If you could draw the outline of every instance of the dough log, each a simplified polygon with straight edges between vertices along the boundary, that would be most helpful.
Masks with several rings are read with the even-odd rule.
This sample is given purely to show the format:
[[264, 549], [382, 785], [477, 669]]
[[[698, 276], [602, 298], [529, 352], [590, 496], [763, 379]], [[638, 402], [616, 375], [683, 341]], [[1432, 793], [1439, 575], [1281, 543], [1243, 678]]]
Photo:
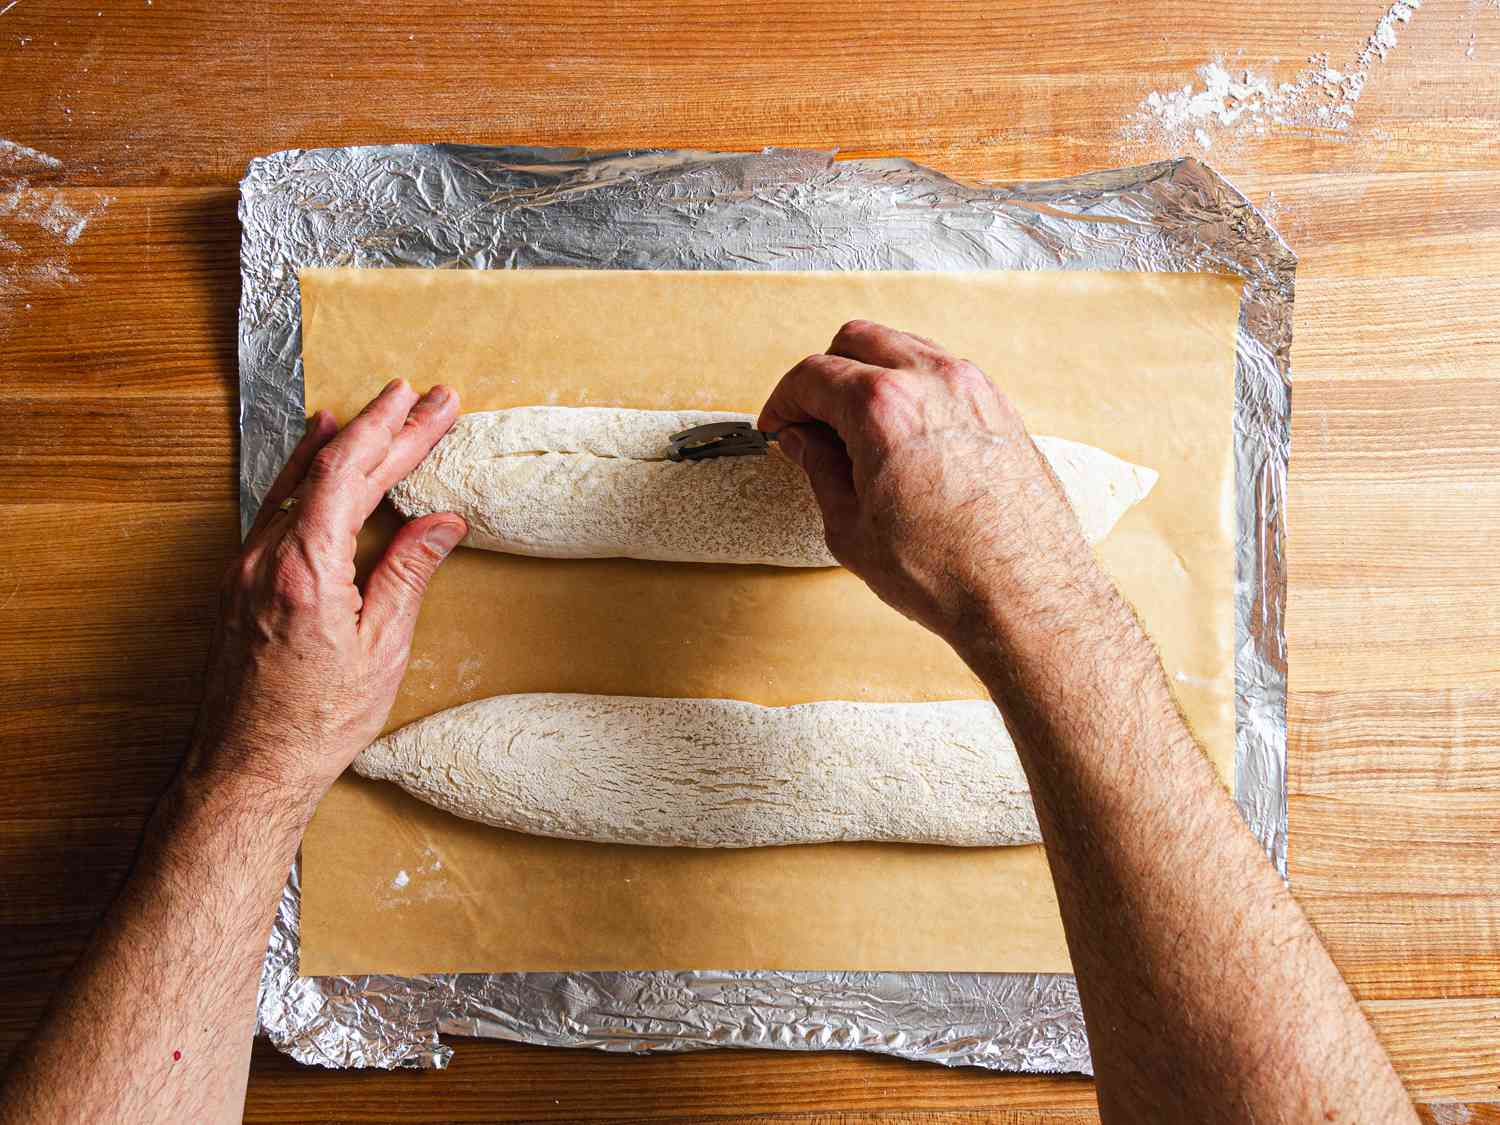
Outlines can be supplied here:
[[723, 699], [675, 699], [569, 694], [517, 694], [480, 700], [427, 717], [374, 742], [353, 763], [358, 774], [395, 782], [412, 795], [456, 815], [519, 832], [591, 841], [665, 846], [744, 847], [848, 841], [880, 841], [969, 846], [1036, 843], [1040, 837], [1024, 774], [999, 712], [988, 700], [885, 704], [831, 701], [776, 708]]
[[[779, 453], [678, 463], [665, 459], [669, 434], [707, 422], [752, 419], [746, 414], [539, 406], [466, 414], [423, 462], [390, 492], [391, 501], [408, 518], [437, 511], [457, 511], [469, 524], [468, 546], [526, 555], [557, 558], [626, 557], [652, 560], [818, 567], [837, 565], [825, 545], [820, 512], [802, 471]], [[1158, 475], [1088, 445], [1042, 436], [1036, 442], [1058, 476], [1090, 542], [1101, 540], [1125, 512], [1149, 493]]]

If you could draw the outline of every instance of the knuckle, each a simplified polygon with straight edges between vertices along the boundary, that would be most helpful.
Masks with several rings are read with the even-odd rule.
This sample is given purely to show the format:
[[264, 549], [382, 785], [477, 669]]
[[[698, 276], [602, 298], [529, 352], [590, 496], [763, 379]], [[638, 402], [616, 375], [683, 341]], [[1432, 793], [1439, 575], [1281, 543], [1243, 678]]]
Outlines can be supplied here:
[[823, 353], [805, 356], [796, 366], [797, 371], [820, 378], [824, 378], [831, 373], [832, 365], [829, 360], [835, 358]]
[[254, 580], [256, 555], [253, 551], [247, 550], [237, 555], [224, 570], [222, 577], [222, 586], [226, 589], [235, 589], [247, 586]]
[[954, 382], [962, 386], [977, 386], [988, 383], [988, 379], [978, 367], [968, 360], [949, 356], [945, 356], [941, 362], [941, 370]]
[[989, 397], [989, 389], [987, 380], [975, 370], [959, 370], [954, 373], [950, 385], [961, 398], [971, 403], [979, 402]]
[[422, 546], [418, 550], [394, 556], [389, 560], [389, 570], [392, 577], [407, 592], [418, 595], [422, 594], [439, 560], [429, 548]]
[[279, 604], [288, 608], [302, 608], [316, 601], [317, 585], [317, 571], [301, 544], [289, 536], [279, 544], [270, 568], [270, 589], [273, 599]]
[[972, 399], [983, 400], [991, 398], [996, 394], [993, 384], [985, 373], [977, 366], [968, 360], [945, 355], [938, 363], [938, 373], [950, 389]]
[[224, 568], [220, 585], [221, 602], [231, 604], [252, 593], [256, 588], [259, 577], [260, 551], [252, 548], [244, 550]]
[[889, 375], [883, 371], [872, 371], [859, 374], [853, 382], [853, 389], [856, 396], [861, 402], [871, 402], [889, 393], [887, 387], [890, 381]]
[[342, 475], [350, 465], [350, 458], [345, 448], [337, 443], [330, 443], [319, 450], [312, 459], [311, 472], [320, 477], [332, 477]]
[[230, 569], [229, 577], [234, 587], [238, 590], [248, 592], [256, 586], [259, 574], [260, 562], [259, 554], [248, 552], [240, 557]]
[[888, 372], [882, 372], [864, 378], [859, 385], [859, 394], [864, 405], [873, 415], [882, 416], [900, 408], [905, 402], [908, 396], [899, 378]]

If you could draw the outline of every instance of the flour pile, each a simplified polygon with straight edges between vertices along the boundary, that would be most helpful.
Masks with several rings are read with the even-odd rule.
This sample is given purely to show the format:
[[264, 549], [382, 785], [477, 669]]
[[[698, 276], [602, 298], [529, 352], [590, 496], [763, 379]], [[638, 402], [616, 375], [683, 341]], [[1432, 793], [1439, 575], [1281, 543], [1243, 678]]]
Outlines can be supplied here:
[[1374, 64], [1384, 61], [1398, 43], [1398, 33], [1421, 6], [1421, 0], [1399, 0], [1386, 11], [1358, 51], [1341, 66], [1333, 66], [1326, 51], [1309, 56], [1308, 64], [1291, 82], [1280, 82], [1247, 68], [1227, 66], [1221, 58], [1209, 62], [1197, 69], [1198, 81], [1169, 91], [1154, 91], [1147, 95], [1121, 128], [1126, 144], [1150, 144], [1179, 149], [1195, 143], [1202, 151], [1283, 128], [1338, 136], [1348, 131]]

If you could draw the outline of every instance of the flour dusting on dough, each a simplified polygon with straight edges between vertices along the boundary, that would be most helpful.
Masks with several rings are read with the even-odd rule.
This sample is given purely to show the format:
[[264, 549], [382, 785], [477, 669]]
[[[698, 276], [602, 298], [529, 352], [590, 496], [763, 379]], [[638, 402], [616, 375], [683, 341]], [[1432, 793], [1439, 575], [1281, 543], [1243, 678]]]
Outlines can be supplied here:
[[[826, 545], [821, 512], [804, 472], [781, 454], [672, 463], [665, 455], [669, 434], [708, 422], [753, 421], [749, 415], [715, 412], [532, 406], [465, 414], [417, 468], [389, 492], [396, 509], [410, 518], [438, 511], [455, 511], [469, 524], [466, 546], [546, 558], [623, 558], [827, 568], [838, 564]], [[1041, 435], [1035, 442], [1058, 476], [1088, 541], [1099, 542], [1122, 516], [1150, 493], [1158, 474], [1088, 445]]]
[[569, 694], [520, 694], [480, 700], [421, 719], [377, 741], [354, 761], [362, 776], [394, 782], [413, 795], [453, 814], [514, 831], [572, 839], [658, 846], [741, 847], [875, 840], [969, 846], [1035, 843], [1040, 838], [1023, 771], [999, 712], [987, 699], [880, 705], [831, 700], [774, 709], [726, 699], [679, 699]]

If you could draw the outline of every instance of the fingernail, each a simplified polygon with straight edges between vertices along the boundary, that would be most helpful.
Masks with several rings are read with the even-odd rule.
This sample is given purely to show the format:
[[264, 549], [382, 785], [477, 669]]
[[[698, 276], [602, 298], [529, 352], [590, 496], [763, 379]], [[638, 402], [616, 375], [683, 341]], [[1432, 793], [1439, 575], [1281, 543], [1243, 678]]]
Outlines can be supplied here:
[[441, 385], [435, 385], [428, 390], [425, 397], [428, 403], [434, 405], [440, 405], [445, 404], [453, 398], [453, 391], [448, 387]]
[[797, 464], [801, 464], [805, 444], [801, 435], [796, 429], [788, 427], [782, 429], [778, 436], [778, 443], [783, 453]]
[[382, 393], [387, 393], [392, 392], [404, 386], [406, 382], [404, 378], [397, 378], [392, 380], [387, 384]]
[[424, 537], [424, 544], [435, 553], [445, 556], [453, 550], [467, 532], [466, 526], [461, 521], [451, 520], [436, 524], [428, 529]]

